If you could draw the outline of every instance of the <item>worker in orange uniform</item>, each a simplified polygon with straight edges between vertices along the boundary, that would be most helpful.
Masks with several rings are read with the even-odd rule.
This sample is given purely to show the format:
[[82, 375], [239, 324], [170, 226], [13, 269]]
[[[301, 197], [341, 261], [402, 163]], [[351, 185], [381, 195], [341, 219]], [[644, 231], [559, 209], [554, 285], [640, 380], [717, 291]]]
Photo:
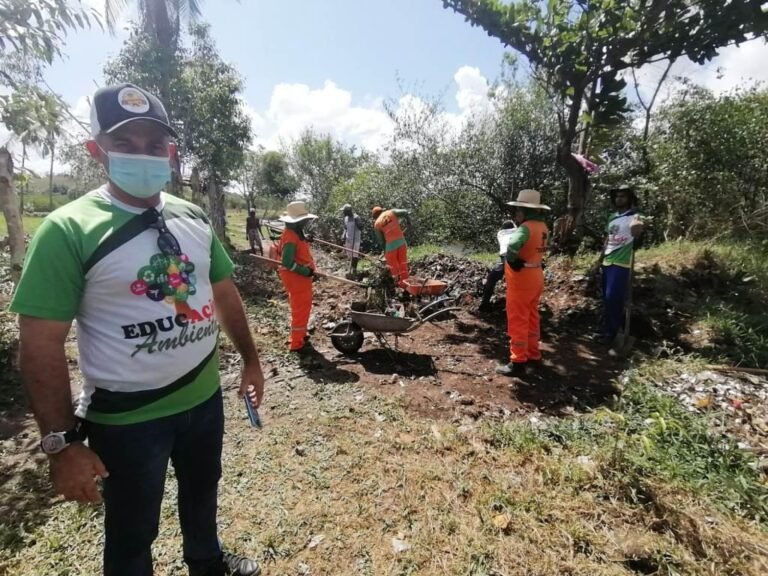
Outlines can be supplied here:
[[384, 254], [387, 265], [393, 277], [400, 287], [404, 287], [404, 282], [409, 276], [407, 258], [407, 246], [403, 231], [400, 225], [400, 218], [405, 218], [410, 224], [410, 216], [409, 211], [401, 209], [393, 209], [385, 210], [377, 206], [372, 209], [372, 216], [374, 223], [374, 232], [379, 245], [384, 246]]
[[286, 213], [278, 219], [286, 224], [278, 245], [281, 264], [279, 268], [279, 274], [288, 294], [291, 313], [290, 351], [297, 352], [306, 348], [308, 339], [308, 327], [312, 303], [313, 292], [312, 288], [315, 266], [304, 228], [307, 223], [318, 217], [309, 213], [304, 202], [292, 202], [287, 207]]
[[519, 225], [511, 236], [507, 245], [505, 269], [505, 278], [507, 287], [506, 302], [508, 333], [510, 340], [510, 363], [498, 366], [496, 372], [503, 375], [521, 377], [525, 375], [529, 364], [541, 362], [540, 335], [539, 301], [543, 291], [544, 281], [542, 265], [544, 255], [547, 248], [549, 231], [542, 214], [551, 209], [541, 203], [540, 192], [533, 190], [523, 190], [519, 193], [517, 201], [507, 203], [515, 208], [514, 220]]

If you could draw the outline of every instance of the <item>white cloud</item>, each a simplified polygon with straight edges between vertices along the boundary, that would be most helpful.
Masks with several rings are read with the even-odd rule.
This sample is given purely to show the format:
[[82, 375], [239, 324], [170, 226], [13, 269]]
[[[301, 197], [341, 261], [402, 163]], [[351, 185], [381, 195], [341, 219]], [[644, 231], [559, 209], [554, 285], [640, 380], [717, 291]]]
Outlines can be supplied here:
[[[721, 94], [739, 87], [750, 87], [761, 82], [768, 82], [768, 67], [764, 66], [768, 58], [768, 44], [761, 40], [755, 40], [736, 46], [730, 46], [721, 50], [717, 58], [703, 65], [698, 65], [685, 58], [676, 62], [671, 69], [668, 80], [662, 88], [658, 98], [657, 104], [666, 100], [681, 86], [672, 80], [677, 77], [686, 78], [697, 84], [712, 90], [715, 94]], [[660, 77], [667, 65], [666, 61], [643, 66], [637, 73], [641, 95], [646, 102], [650, 99]], [[635, 98], [631, 74], [625, 74], [631, 98]]]
[[[305, 84], [278, 84], [273, 89], [268, 109], [262, 113], [246, 106], [256, 135], [255, 143], [270, 148], [275, 148], [296, 138], [306, 129], [311, 127], [322, 133], [329, 133], [339, 140], [371, 150], [379, 150], [393, 134], [393, 124], [383, 105], [383, 97], [375, 98], [364, 104], [355, 103], [351, 92], [340, 87], [331, 80], [326, 80], [321, 88], [313, 88]], [[457, 113], [444, 112], [444, 120], [451, 126], [458, 129], [470, 115], [488, 112], [492, 105], [488, 99], [489, 82], [476, 67], [462, 66], [455, 74]], [[424, 100], [412, 94], [405, 94], [397, 101], [396, 114], [404, 114], [428, 106]]]
[[351, 93], [338, 87], [334, 82], [327, 79], [322, 87], [314, 89], [305, 84], [278, 84], [273, 89], [268, 109], [263, 114], [247, 107], [256, 136], [256, 143], [263, 145], [267, 148], [276, 148], [283, 142], [288, 142], [298, 137], [305, 129], [312, 127], [320, 132], [329, 133], [340, 140], [368, 148], [375, 149], [381, 146], [391, 132], [391, 122], [383, 107], [383, 102], [379, 99], [368, 105], [354, 105]]

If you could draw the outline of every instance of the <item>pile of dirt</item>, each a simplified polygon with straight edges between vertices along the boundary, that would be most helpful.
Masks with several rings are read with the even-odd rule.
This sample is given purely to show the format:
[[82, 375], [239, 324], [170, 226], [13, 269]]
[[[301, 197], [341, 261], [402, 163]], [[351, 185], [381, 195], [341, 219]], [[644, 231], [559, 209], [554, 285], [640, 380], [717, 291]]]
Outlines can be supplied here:
[[275, 270], [268, 267], [268, 265], [260, 262], [251, 256], [248, 250], [234, 254], [233, 260], [236, 265], [233, 278], [244, 299], [250, 299], [271, 298], [283, 290]]
[[481, 262], [448, 254], [433, 254], [411, 263], [410, 270], [414, 276], [450, 282], [451, 290], [453, 295], [476, 294], [487, 274], [489, 267]]

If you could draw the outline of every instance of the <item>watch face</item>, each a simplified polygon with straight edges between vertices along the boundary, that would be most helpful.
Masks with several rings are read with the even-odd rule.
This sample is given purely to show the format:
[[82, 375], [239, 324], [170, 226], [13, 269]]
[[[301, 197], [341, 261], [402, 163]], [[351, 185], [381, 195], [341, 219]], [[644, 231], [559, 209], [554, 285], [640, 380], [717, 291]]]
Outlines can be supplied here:
[[48, 435], [43, 438], [41, 443], [43, 451], [48, 454], [55, 454], [63, 450], [67, 446], [63, 434], [53, 433]]

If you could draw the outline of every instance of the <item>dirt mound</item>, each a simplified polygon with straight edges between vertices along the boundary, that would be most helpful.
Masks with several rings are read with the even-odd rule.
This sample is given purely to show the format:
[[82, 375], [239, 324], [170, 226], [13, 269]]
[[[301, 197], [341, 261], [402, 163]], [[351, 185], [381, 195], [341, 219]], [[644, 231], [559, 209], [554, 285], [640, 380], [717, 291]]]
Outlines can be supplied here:
[[283, 291], [275, 270], [251, 257], [249, 250], [234, 254], [233, 260], [236, 265], [233, 278], [240, 291], [243, 298], [249, 300], [264, 298], [270, 298]]
[[448, 254], [433, 254], [414, 262], [410, 267], [411, 273], [416, 276], [450, 282], [453, 294], [476, 294], [488, 271], [489, 266], [477, 261]]

